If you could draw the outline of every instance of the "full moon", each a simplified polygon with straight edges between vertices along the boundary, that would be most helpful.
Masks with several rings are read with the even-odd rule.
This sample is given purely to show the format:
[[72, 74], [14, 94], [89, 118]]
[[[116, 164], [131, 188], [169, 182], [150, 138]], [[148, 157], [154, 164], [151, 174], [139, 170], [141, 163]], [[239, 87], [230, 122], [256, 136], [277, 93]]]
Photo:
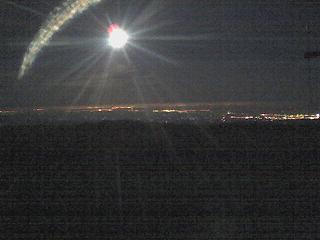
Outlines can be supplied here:
[[129, 39], [129, 35], [122, 29], [116, 24], [112, 24], [108, 29], [109, 36], [108, 43], [112, 48], [119, 49], [124, 47], [127, 43]]

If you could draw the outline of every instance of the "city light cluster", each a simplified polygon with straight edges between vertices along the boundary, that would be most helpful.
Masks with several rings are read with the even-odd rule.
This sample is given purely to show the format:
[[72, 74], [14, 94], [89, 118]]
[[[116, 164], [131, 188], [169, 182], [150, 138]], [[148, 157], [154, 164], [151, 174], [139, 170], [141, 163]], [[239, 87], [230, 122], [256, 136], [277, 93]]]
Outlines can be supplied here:
[[277, 121], [295, 121], [299, 120], [316, 121], [320, 121], [320, 114], [303, 114], [299, 113], [295, 114], [273, 113], [249, 114], [245, 113], [235, 113], [229, 112], [226, 114], [218, 113], [214, 110], [209, 108], [193, 106], [171, 106], [153, 105], [155, 106], [148, 105], [144, 106], [144, 105], [99, 105], [95, 106], [76, 106], [54, 107], [45, 108], [43, 107], [39, 107], [32, 109], [0, 109], [0, 116], [3, 116], [17, 114], [23, 114], [33, 112], [38, 114], [47, 113], [61, 113], [65, 112], [72, 113], [100, 113], [114, 113], [129, 114], [124, 116], [131, 117], [130, 113], [140, 113], [143, 115], [149, 112], [148, 116], [152, 116], [158, 119], [164, 119], [168, 118], [175, 120], [187, 119], [192, 121], [196, 121], [200, 120], [208, 122], [212, 122], [223, 121], [221, 122], [244, 121], [268, 122]]
[[164, 109], [158, 110], [160, 109], [157, 109], [153, 110], [153, 113], [180, 113], [185, 114], [189, 113], [206, 112], [210, 112], [210, 110], [208, 109], [198, 109], [200, 110], [192, 109]]
[[236, 114], [229, 113], [221, 119], [224, 121], [232, 120], [235, 121], [247, 120], [260, 121], [279, 121], [298, 120], [320, 120], [320, 114], [283, 114], [265, 113], [256, 115]]

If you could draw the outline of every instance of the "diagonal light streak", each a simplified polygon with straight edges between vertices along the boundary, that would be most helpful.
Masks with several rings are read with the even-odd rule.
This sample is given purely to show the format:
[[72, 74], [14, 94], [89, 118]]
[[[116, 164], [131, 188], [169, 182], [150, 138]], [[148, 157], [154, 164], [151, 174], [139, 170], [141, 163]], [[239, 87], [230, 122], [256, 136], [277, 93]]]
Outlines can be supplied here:
[[47, 46], [54, 34], [60, 30], [64, 25], [80, 14], [91, 6], [100, 2], [102, 0], [67, 0], [60, 6], [55, 8], [50, 14], [48, 18], [39, 31], [36, 35], [33, 41], [31, 42], [25, 55], [19, 72], [18, 78], [21, 79], [25, 74], [31, 67], [37, 56], [44, 47]]

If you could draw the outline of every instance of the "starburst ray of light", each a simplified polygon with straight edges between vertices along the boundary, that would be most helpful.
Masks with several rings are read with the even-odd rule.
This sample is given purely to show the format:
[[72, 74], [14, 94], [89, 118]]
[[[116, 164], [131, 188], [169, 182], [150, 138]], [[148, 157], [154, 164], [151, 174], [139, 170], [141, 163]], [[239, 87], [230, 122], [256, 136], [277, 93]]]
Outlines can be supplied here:
[[137, 44], [135, 44], [131, 42], [127, 43], [132, 47], [133, 47], [149, 55], [150, 56], [154, 57], [165, 62], [170, 64], [177, 65], [178, 63], [178, 62], [174, 60], [164, 56], [149, 49], [145, 47], [140, 46]]
[[[88, 77], [86, 82], [85, 83], [82, 87], [80, 91], [77, 96], [73, 100], [71, 106], [72, 106], [76, 105], [81, 98], [82, 96], [88, 88], [90, 84], [93, 80], [95, 76], [96, 75], [92, 75]], [[82, 75], [90, 70], [90, 68], [96, 64], [101, 58], [103, 54], [98, 54], [93, 60], [80, 74], [79, 72], [77, 78], [79, 79], [81, 75]]]
[[77, 77], [79, 78], [79, 75], [82, 75], [88, 71], [102, 56], [102, 54], [93, 54], [84, 58], [70, 68], [69, 71], [64, 74], [57, 80], [56, 79], [56, 84], [58, 84], [65, 81], [73, 75], [73, 76], [78, 75]]
[[47, 20], [42, 26], [29, 46], [27, 51], [24, 56], [22, 64], [20, 68], [18, 77], [20, 80], [31, 67], [37, 56], [42, 49], [47, 46], [54, 34], [59, 31], [62, 27], [76, 16], [80, 14], [91, 6], [98, 3], [103, 0], [67, 0], [60, 6], [55, 8], [50, 14]]
[[4, 1], [4, 4], [12, 5], [12, 6], [24, 11], [26, 11], [32, 13], [36, 15], [43, 16], [44, 14], [31, 8], [25, 6], [20, 4], [18, 4], [14, 2], [7, 0], [8, 1]]

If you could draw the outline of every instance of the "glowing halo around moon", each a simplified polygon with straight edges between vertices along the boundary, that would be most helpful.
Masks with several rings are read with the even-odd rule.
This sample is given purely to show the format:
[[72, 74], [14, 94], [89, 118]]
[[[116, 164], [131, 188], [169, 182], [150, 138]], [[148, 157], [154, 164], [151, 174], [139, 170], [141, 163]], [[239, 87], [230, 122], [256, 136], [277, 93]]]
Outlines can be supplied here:
[[124, 47], [128, 43], [129, 37], [125, 30], [121, 29], [117, 24], [112, 24], [108, 29], [109, 36], [108, 41], [108, 45], [115, 49], [120, 49]]

